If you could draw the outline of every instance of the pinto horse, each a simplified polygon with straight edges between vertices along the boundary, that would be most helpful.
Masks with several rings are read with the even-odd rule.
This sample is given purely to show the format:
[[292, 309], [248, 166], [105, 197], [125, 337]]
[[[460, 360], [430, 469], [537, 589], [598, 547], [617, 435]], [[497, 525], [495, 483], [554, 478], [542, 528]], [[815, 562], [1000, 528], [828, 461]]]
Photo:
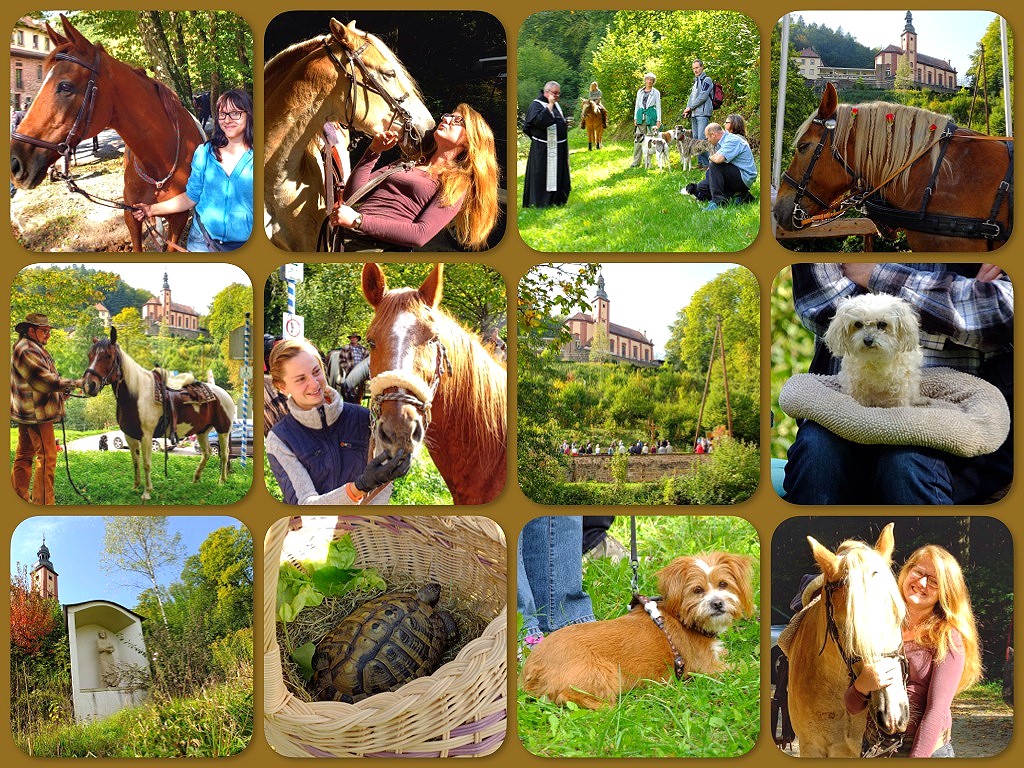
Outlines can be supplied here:
[[268, 237], [280, 248], [290, 251], [315, 251], [320, 226], [326, 214], [323, 162], [316, 147], [325, 123], [333, 123], [344, 132], [353, 131], [372, 136], [390, 128], [400, 132], [399, 146], [407, 156], [419, 156], [423, 138], [436, 124], [424, 104], [418, 86], [395, 55], [375, 36], [356, 28], [354, 20], [346, 26], [332, 18], [328, 35], [300, 42], [275, 55], [265, 66], [265, 155], [264, 184], [265, 218]]
[[607, 110], [603, 105], [592, 99], [588, 99], [583, 102], [581, 113], [581, 126], [586, 128], [588, 136], [588, 151], [592, 150], [596, 143], [596, 148], [600, 149], [604, 130], [607, 128]]
[[[229, 457], [227, 440], [235, 414], [235, 405], [227, 392], [213, 384], [202, 385], [214, 398], [194, 397], [189, 401], [184, 392], [166, 388], [167, 372], [161, 369], [148, 371], [135, 361], [118, 345], [116, 327], [111, 327], [109, 338], [94, 339], [89, 352], [89, 366], [83, 375], [83, 389], [88, 396], [97, 396], [105, 384], [110, 384], [115, 394], [117, 421], [129, 444], [134, 470], [134, 489], [143, 488], [141, 501], [149, 501], [153, 488], [151, 477], [151, 457], [154, 434], [166, 435], [173, 431], [180, 438], [195, 434], [202, 456], [192, 481], [197, 483], [211, 454], [208, 432], [213, 427], [221, 438], [219, 483], [227, 481]], [[160, 377], [162, 393], [168, 404], [167, 409], [157, 402], [157, 379], [154, 374]]]
[[883, 529], [874, 547], [853, 539], [843, 542], [834, 554], [811, 537], [807, 537], [822, 576], [805, 591], [806, 599], [814, 589], [815, 593], [784, 634], [792, 632], [787, 643], [779, 642], [789, 657], [789, 710], [801, 757], [860, 757], [866, 729], [872, 745], [899, 738], [909, 722], [909, 703], [904, 679], [870, 694], [866, 711], [851, 716], [844, 705], [844, 694], [865, 663], [875, 663], [889, 656], [905, 662], [902, 647], [902, 623], [906, 609], [891, 569], [891, 556], [894, 545], [892, 522]]
[[889, 233], [902, 228], [913, 251], [981, 251], [994, 249], [1007, 239], [1012, 229], [1013, 171], [1012, 139], [993, 137], [955, 126], [947, 116], [899, 104], [877, 102], [854, 105], [839, 104], [834, 84], [827, 84], [818, 108], [796, 132], [795, 155], [782, 180], [773, 211], [779, 227], [791, 231], [830, 221], [850, 209], [864, 204], [868, 217]]
[[504, 487], [506, 476], [506, 370], [489, 355], [476, 338], [438, 307], [442, 297], [443, 264], [435, 267], [419, 288], [388, 289], [383, 271], [377, 264], [367, 262], [362, 271], [362, 292], [376, 313], [367, 331], [372, 376], [370, 383], [374, 452], [393, 456], [400, 449], [411, 452], [425, 443], [456, 504], [481, 504], [494, 500]]
[[[50, 166], [63, 157], [67, 174], [70, 156], [81, 141], [93, 137], [106, 128], [113, 128], [126, 143], [123, 198], [126, 205], [160, 202], [185, 192], [194, 151], [205, 139], [195, 120], [169, 88], [108, 54], [101, 45], [90, 41], [79, 32], [64, 15], [60, 16], [65, 36], [61, 36], [48, 23], [45, 28], [54, 48], [43, 63], [47, 75], [25, 118], [11, 137], [11, 180], [18, 188], [33, 189], [43, 181]], [[142, 251], [142, 224], [126, 209], [123, 216], [135, 251]], [[166, 241], [176, 244], [188, 219], [188, 213], [167, 215], [169, 228]]]

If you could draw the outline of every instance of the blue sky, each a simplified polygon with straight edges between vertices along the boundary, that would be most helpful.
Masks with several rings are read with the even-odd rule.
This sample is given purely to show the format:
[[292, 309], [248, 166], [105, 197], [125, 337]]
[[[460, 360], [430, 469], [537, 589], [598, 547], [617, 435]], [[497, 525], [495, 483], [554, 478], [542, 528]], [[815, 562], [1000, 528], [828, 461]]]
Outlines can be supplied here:
[[[913, 25], [917, 34], [919, 51], [926, 55], [950, 61], [957, 71], [958, 80], [962, 79], [970, 64], [970, 57], [988, 25], [997, 17], [995, 13], [983, 11], [956, 11], [912, 10]], [[870, 48], [882, 49], [890, 44], [900, 46], [900, 36], [904, 28], [907, 9], [896, 11], [794, 11], [790, 14], [793, 21], [801, 15], [807, 24], [815, 23], [851, 34], [858, 42]]]
[[[37, 560], [37, 554], [44, 535], [54, 569], [58, 575], [59, 600], [63, 604], [72, 604], [95, 599], [110, 600], [131, 609], [137, 604], [137, 597], [146, 587], [126, 585], [132, 578], [141, 586], [141, 580], [133, 574], [126, 577], [105, 574], [100, 565], [100, 556], [103, 550], [104, 518], [99, 516], [82, 517], [70, 516], [39, 516], [23, 521], [12, 534], [10, 567], [13, 575], [19, 562], [31, 568]], [[171, 533], [181, 533], [187, 556], [197, 553], [201, 542], [213, 531], [226, 526], [241, 527], [241, 523], [234, 518], [223, 516], [169, 516], [168, 528]], [[162, 574], [161, 584], [166, 585], [178, 580], [182, 564]]]
[[[605, 279], [605, 290], [609, 298], [611, 322], [644, 332], [654, 342], [654, 354], [657, 359], [663, 359], [665, 346], [669, 336], [669, 327], [675, 320], [679, 311], [688, 305], [694, 292], [719, 274], [737, 266], [729, 263], [618, 263], [602, 262], [602, 273]], [[593, 298], [596, 287], [589, 291], [588, 300]]]

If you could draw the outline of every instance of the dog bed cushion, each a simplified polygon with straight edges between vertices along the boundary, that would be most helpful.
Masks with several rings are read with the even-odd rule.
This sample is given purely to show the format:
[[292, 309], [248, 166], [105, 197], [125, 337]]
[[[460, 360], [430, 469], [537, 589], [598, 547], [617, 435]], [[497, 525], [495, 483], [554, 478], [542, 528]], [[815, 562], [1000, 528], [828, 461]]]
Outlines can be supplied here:
[[940, 450], [961, 457], [975, 457], [991, 453], [998, 449], [1009, 433], [1010, 415], [1005, 399], [996, 387], [975, 376], [947, 368], [927, 368], [922, 371], [921, 393], [928, 401], [923, 405], [889, 408], [867, 407], [840, 391], [838, 377], [799, 373], [788, 380], [779, 395], [779, 405], [786, 414], [797, 419], [810, 419], [845, 439], [863, 444], [912, 445]]

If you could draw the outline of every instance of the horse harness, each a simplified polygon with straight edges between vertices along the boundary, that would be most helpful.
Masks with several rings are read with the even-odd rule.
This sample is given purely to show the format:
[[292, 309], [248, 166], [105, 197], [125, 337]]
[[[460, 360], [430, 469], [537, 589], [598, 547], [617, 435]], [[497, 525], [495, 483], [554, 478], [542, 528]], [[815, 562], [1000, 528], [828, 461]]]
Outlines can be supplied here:
[[[862, 663], [864, 659], [849, 654], [842, 644], [834, 615], [833, 598], [835, 590], [847, 585], [847, 578], [828, 582], [821, 587], [826, 619], [826, 636], [818, 655], [822, 655], [830, 638], [833, 642], [847, 669], [850, 685], [854, 683], [857, 676], [853, 668], [855, 664]], [[865, 741], [861, 757], [889, 757], [902, 746], [903, 734], [891, 735], [881, 733], [870, 715], [866, 720]], [[909, 674], [909, 664], [901, 644], [897, 649], [881, 654], [881, 658], [894, 658], [900, 660], [904, 686], [906, 686]]]
[[[950, 119], [936, 140], [893, 172], [882, 182], [869, 190], [865, 181], [845, 160], [835, 142], [837, 122], [834, 116], [830, 118], [813, 118], [811, 122], [824, 128], [825, 134], [815, 147], [810, 161], [799, 183], [785, 171], [781, 179], [796, 189], [793, 207], [793, 222], [797, 229], [829, 223], [853, 208], [862, 207], [869, 218], [884, 226], [944, 236], [986, 240], [989, 251], [994, 248], [994, 242], [1007, 240], [1012, 229], [1013, 203], [1012, 193], [1013, 175], [1013, 138], [975, 135], [960, 135], [962, 139], [1000, 141], [1006, 144], [1009, 157], [1007, 171], [998, 186], [988, 218], [967, 217], [928, 212], [928, 206], [935, 189], [939, 172], [947, 150], [959, 127]], [[937, 144], [940, 148], [918, 211], [908, 211], [896, 208], [887, 202], [880, 191], [901, 173], [914, 165]], [[809, 184], [815, 166], [828, 142], [832, 154], [851, 179], [855, 191], [842, 200], [829, 204], [809, 190]], [[809, 215], [798, 205], [805, 196], [825, 210], [821, 214]], [[997, 218], [1003, 203], [1008, 200], [1008, 222], [1000, 222]]]
[[[97, 79], [99, 75], [100, 58], [98, 49], [91, 65], [79, 58], [63, 52], [55, 54], [55, 61], [67, 61], [89, 70], [91, 74], [85, 89], [83, 99], [71, 128], [63, 141], [58, 143], [50, 142], [17, 131], [11, 132], [11, 139], [56, 152], [63, 158], [64, 170], [59, 172], [54, 166], [50, 173], [51, 181], [63, 180], [71, 193], [81, 195], [92, 203], [122, 211], [135, 211], [136, 207], [122, 202], [95, 195], [80, 187], [70, 171], [73, 154], [92, 120], [98, 88]], [[161, 190], [174, 173], [180, 159], [181, 141], [179, 122], [175, 118], [176, 144], [176, 154], [168, 174], [159, 180], [149, 177], [141, 167], [136, 156], [132, 153], [133, 167], [141, 179]], [[173, 250], [187, 253], [185, 248], [167, 240], [145, 219], [142, 224], [155, 242], [162, 242]]]
[[[415, 380], [405, 371], [385, 371], [370, 380], [371, 394], [370, 406], [371, 422], [371, 435], [375, 430], [375, 425], [381, 413], [381, 403], [390, 401], [412, 406], [424, 417], [424, 433], [430, 425], [432, 402], [443, 376], [452, 374], [453, 369], [445, 347], [439, 338], [435, 336], [428, 344], [436, 347], [435, 367], [432, 379], [425, 389], [417, 384], [423, 381], [417, 378]], [[379, 391], [374, 392], [374, 381], [378, 382]]]
[[[364, 90], [379, 95], [391, 110], [391, 118], [385, 130], [389, 130], [399, 117], [404, 131], [417, 146], [421, 145], [423, 137], [415, 126], [412, 114], [403, 106], [403, 102], [412, 95], [404, 91], [397, 97], [391, 94], [382, 84], [375, 73], [365, 62], [362, 55], [371, 44], [368, 39], [355, 51], [342, 47], [347, 59], [347, 63], [343, 63], [330, 47], [333, 35], [327, 34], [323, 39], [323, 46], [327, 54], [337, 67], [338, 71], [348, 78], [350, 85], [348, 109], [344, 122], [340, 123], [341, 127], [351, 131], [356, 117], [356, 109], [355, 96], [357, 87], [361, 86]], [[349, 151], [355, 148], [355, 138], [350, 138]], [[355, 75], [357, 68], [363, 77], [358, 80]]]

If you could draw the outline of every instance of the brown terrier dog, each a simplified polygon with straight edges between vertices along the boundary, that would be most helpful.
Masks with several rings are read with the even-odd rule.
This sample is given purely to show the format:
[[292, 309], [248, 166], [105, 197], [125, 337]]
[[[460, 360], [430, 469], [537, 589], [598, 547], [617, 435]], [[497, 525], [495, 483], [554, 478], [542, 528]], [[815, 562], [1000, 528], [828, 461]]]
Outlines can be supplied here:
[[[523, 666], [520, 683], [524, 690], [538, 697], [545, 695], [559, 705], [571, 700], [583, 708], [596, 709], [613, 704], [620, 692], [631, 690], [647, 680], [668, 681], [675, 674], [694, 673], [712, 674], [725, 670], [725, 648], [717, 636], [739, 618], [753, 615], [752, 557], [713, 551], [702, 555], [678, 557], [656, 575], [662, 596], [654, 612], [640, 604], [618, 619], [566, 626], [545, 637], [530, 654]], [[654, 617], [660, 613], [665, 630], [658, 627]]]

